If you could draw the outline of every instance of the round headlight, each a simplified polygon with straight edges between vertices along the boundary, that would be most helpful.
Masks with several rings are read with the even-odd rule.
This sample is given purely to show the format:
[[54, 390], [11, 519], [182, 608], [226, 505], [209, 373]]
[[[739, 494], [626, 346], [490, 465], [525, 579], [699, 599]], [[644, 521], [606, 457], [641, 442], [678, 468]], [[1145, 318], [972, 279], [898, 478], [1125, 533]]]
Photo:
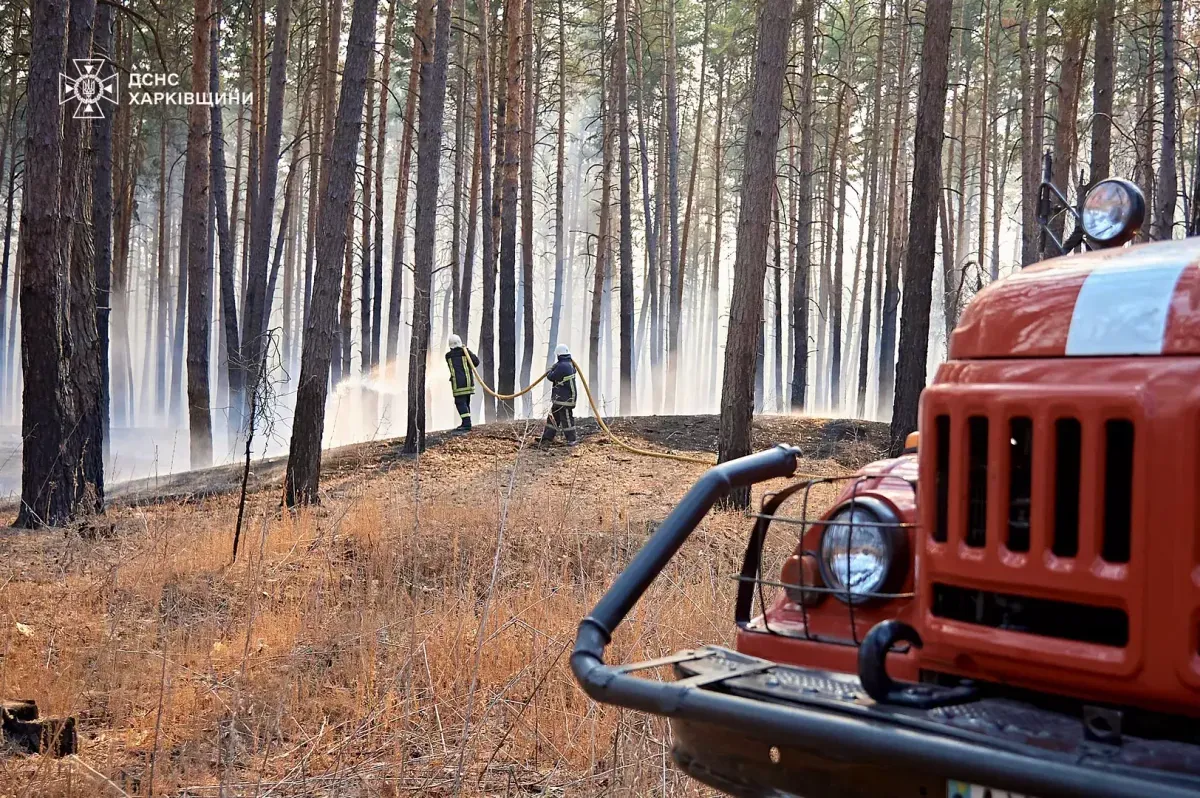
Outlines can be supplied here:
[[1145, 200], [1139, 188], [1127, 180], [1108, 179], [1098, 183], [1089, 190], [1084, 201], [1081, 216], [1081, 223], [1085, 234], [1091, 241], [1105, 247], [1121, 245], [1131, 239], [1144, 222]]
[[863, 603], [888, 587], [894, 575], [903, 572], [899, 559], [903, 554], [899, 541], [904, 540], [903, 534], [894, 524], [896, 518], [881, 505], [877, 508], [860, 499], [836, 513], [827, 523], [821, 540], [819, 566], [825, 583], [839, 592], [833, 594], [843, 601], [856, 604]]

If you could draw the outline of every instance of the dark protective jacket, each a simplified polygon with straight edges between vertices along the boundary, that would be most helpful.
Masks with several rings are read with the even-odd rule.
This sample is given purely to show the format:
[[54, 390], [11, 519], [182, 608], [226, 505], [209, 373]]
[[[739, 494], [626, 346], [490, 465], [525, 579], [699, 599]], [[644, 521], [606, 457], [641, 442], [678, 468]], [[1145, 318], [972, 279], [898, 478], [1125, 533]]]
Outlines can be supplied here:
[[551, 403], [555, 406], [574, 408], [577, 400], [576, 371], [570, 355], [560, 355], [548, 374], [548, 378], [552, 383]]
[[475, 366], [480, 364], [479, 358], [475, 354], [468, 351], [463, 347], [459, 347], [450, 350], [446, 355], [447, 364], [450, 371], [450, 380], [453, 396], [470, 395], [474, 393], [475, 387], [474, 376], [466, 361], [468, 355]]

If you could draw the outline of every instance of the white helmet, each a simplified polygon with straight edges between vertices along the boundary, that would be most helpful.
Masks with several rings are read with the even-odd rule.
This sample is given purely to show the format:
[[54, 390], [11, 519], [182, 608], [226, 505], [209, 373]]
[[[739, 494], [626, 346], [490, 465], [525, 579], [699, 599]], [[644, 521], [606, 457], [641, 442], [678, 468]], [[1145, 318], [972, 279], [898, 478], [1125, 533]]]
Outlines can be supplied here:
[[568, 346], [565, 344], [558, 344], [555, 350], [556, 357], [570, 356], [570, 352]]
[[451, 334], [448, 339], [449, 347], [453, 349], [462, 347], [463, 343], [461, 338], [456, 334]]

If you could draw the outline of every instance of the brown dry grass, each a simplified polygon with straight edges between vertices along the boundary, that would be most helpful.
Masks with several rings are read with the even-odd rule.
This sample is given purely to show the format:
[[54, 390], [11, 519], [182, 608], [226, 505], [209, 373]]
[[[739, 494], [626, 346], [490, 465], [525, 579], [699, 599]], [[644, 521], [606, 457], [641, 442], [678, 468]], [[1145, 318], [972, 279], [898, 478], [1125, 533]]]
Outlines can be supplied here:
[[[34, 697], [45, 712], [79, 716], [81, 752], [77, 758], [0, 758], [0, 796], [387, 796], [410, 795], [687, 795], [704, 793], [670, 766], [669, 729], [656, 719], [595, 705], [576, 687], [566, 663], [577, 623], [702, 468], [627, 455], [594, 438], [572, 451], [536, 452], [522, 444], [521, 427], [499, 426], [440, 443], [416, 461], [396, 458], [391, 445], [363, 446], [355, 456], [340, 455], [326, 482], [328, 498], [319, 509], [279, 516], [277, 482], [252, 495], [239, 561], [229, 564], [236, 503], [232, 495], [113, 508], [113, 534], [91, 539], [77, 532], [0, 533], [0, 697]], [[733, 582], [749, 524], [740, 514], [712, 514], [619, 631], [612, 660], [653, 657], [699, 643], [730, 643]], [[830, 451], [823, 422], [776, 418], [764, 422], [763, 435], [811, 442], [819, 459], [804, 463], [805, 470], [835, 472], [873, 457], [875, 441], [850, 442]], [[633, 439], [682, 447], [681, 427], [706, 437], [716, 428], [711, 419], [691, 423], [639, 421], [623, 425]]]

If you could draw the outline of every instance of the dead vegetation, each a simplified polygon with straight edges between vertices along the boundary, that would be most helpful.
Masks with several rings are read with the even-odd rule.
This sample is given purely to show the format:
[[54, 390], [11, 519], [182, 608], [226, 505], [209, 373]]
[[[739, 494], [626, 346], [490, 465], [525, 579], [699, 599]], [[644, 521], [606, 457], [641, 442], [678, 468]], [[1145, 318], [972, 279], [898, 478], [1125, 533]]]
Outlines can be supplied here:
[[[702, 468], [627, 455], [593, 435], [576, 450], [535, 451], [526, 444], [524, 425], [507, 425], [441, 441], [418, 460], [398, 458], [389, 444], [372, 444], [332, 457], [324, 505], [294, 516], [278, 514], [278, 482], [264, 477], [249, 503], [241, 555], [230, 564], [236, 497], [213, 491], [202, 499], [119, 505], [110, 511], [111, 533], [0, 531], [0, 696], [31, 698], [47, 713], [78, 718], [79, 754], [59, 760], [39, 757], [0, 759], [0, 796], [177, 796], [620, 795], [688, 795], [699, 790], [670, 767], [669, 731], [657, 721], [595, 705], [575, 686], [566, 664], [576, 624]], [[701, 642], [730, 642], [733, 581], [749, 525], [739, 514], [714, 514], [656, 583], [613, 644], [618, 658], [649, 657]], [[846, 427], [807, 419], [766, 418], [759, 435], [796, 442], [819, 458], [803, 463], [804, 471], [841, 472], [875, 457], [883, 433], [873, 425]], [[651, 445], [698, 450], [716, 428], [711, 418], [624, 420], [622, 432]]]

